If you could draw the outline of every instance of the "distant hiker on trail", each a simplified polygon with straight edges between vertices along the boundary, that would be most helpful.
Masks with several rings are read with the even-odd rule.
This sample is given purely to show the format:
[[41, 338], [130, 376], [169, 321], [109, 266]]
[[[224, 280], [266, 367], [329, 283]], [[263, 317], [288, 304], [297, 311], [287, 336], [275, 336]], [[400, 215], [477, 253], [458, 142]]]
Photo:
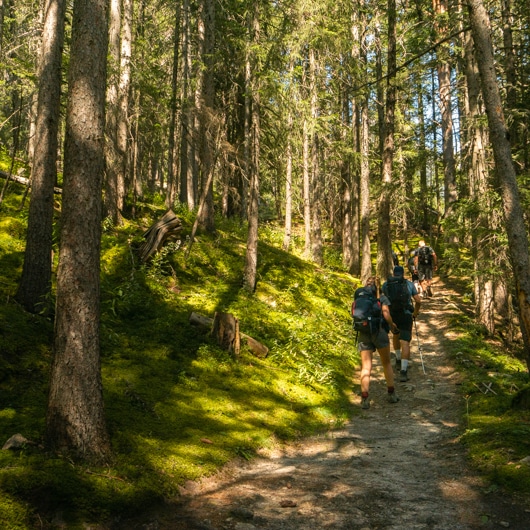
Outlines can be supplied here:
[[412, 333], [413, 321], [418, 315], [421, 304], [421, 299], [414, 284], [410, 281], [404, 278], [404, 267], [398, 266], [393, 269], [393, 276], [384, 283], [382, 289], [383, 293], [389, 301], [392, 320], [396, 325], [398, 330], [392, 330], [393, 334], [392, 340], [394, 350], [396, 357], [396, 367], [400, 372], [400, 382], [404, 382], [408, 381], [408, 366], [410, 358], [410, 342], [412, 338]]
[[395, 266], [399, 265], [399, 258], [396, 252], [394, 251], [392, 251], [392, 255], [393, 265]]
[[418, 248], [414, 251], [413, 255], [415, 259], [415, 264], [418, 271], [420, 284], [424, 293], [431, 298], [433, 294], [431, 284], [433, 276], [433, 271], [437, 271], [437, 256], [433, 248], [427, 245], [424, 240], [420, 240]]
[[360, 379], [361, 391], [361, 409], [370, 409], [369, 392], [370, 381], [374, 350], [378, 351], [381, 361], [387, 386], [388, 399], [389, 403], [396, 403], [400, 400], [395, 392], [393, 371], [390, 358], [390, 347], [388, 335], [388, 330], [393, 328], [397, 333], [397, 328], [393, 321], [388, 308], [388, 301], [385, 296], [379, 297], [379, 279], [375, 277], [369, 277], [366, 282], [365, 286], [356, 290], [354, 294], [354, 301], [352, 305], [352, 314], [354, 322], [354, 328], [358, 333], [358, 348], [361, 358], [361, 375]]
[[407, 268], [409, 271], [411, 276], [411, 280], [416, 288], [421, 298], [423, 291], [419, 281], [419, 276], [417, 268], [415, 264], [415, 257], [413, 254], [408, 260], [407, 264]]

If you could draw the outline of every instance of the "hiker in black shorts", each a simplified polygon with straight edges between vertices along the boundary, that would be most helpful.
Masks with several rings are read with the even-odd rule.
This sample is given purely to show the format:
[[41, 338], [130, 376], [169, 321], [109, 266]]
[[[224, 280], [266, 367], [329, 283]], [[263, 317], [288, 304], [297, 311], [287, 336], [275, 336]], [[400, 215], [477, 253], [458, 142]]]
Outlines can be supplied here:
[[393, 277], [389, 278], [383, 285], [382, 290], [390, 305], [389, 310], [393, 321], [398, 328], [397, 332], [393, 330], [392, 342], [396, 357], [396, 368], [400, 370], [400, 382], [404, 382], [408, 381], [408, 365], [410, 358], [410, 342], [412, 338], [412, 333], [413, 321], [418, 315], [421, 304], [421, 299], [413, 283], [404, 278], [404, 269], [400, 266], [396, 266], [393, 271]]
[[421, 289], [427, 296], [432, 297], [433, 293], [431, 284], [433, 276], [433, 271], [437, 271], [437, 256], [433, 248], [427, 245], [424, 240], [420, 240], [418, 248], [413, 253], [415, 266], [418, 272]]
[[385, 296], [379, 297], [379, 279], [371, 276], [366, 282], [365, 286], [356, 290], [354, 300], [367, 293], [374, 302], [375, 308], [371, 322], [375, 322], [375, 325], [368, 325], [366, 330], [360, 330], [358, 336], [358, 349], [360, 353], [362, 366], [360, 379], [361, 391], [361, 408], [370, 409], [369, 392], [370, 381], [374, 350], [378, 351], [381, 361], [387, 386], [388, 402], [396, 403], [400, 400], [395, 392], [393, 371], [390, 359], [390, 347], [388, 333], [388, 329], [397, 330], [389, 311], [388, 302]]

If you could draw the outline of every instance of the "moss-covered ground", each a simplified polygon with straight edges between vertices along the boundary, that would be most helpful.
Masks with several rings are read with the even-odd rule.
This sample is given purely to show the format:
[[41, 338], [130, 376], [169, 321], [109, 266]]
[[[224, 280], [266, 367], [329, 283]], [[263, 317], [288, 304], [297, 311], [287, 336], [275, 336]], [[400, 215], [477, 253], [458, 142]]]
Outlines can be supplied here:
[[[145, 510], [175, 495], [182, 483], [211, 474], [236, 456], [251, 459], [257, 450], [283, 440], [290, 440], [337, 426], [358, 412], [350, 404], [353, 376], [360, 359], [354, 347], [349, 310], [353, 292], [360, 281], [344, 272], [337, 252], [328, 247], [323, 267], [302, 258], [302, 241], [294, 235], [290, 253], [281, 250], [283, 235], [281, 227], [271, 222], [261, 224], [257, 290], [251, 295], [241, 288], [246, 238], [245, 226], [218, 218], [216, 235], [200, 234], [184, 259], [193, 217], [185, 210], [175, 212], [183, 219], [182, 241], [170, 243], [145, 266], [139, 262], [136, 252], [144, 231], [165, 212], [162, 205], [140, 204], [140, 216], [118, 228], [104, 228], [101, 267], [102, 303], [101, 328], [101, 356], [107, 424], [112, 443], [113, 461], [107, 467], [98, 467], [46, 452], [43, 442], [53, 334], [53, 296], [43, 302], [43, 315], [26, 314], [12, 299], [22, 270], [27, 209], [19, 210], [21, 194], [12, 189], [0, 210], [0, 445], [17, 432], [32, 442], [18, 451], [0, 451], [0, 527], [14, 529], [53, 528], [57, 516], [71, 528]], [[516, 355], [484, 335], [468, 320], [451, 323], [460, 332], [453, 355], [467, 382], [461, 387], [468, 404], [463, 439], [475, 464], [492, 478], [492, 484], [509, 492], [530, 492], [530, 467], [513, 464], [530, 453], [530, 417], [528, 411], [513, 409], [507, 395], [528, 383], [528, 375]], [[219, 348], [206, 330], [188, 323], [192, 311], [212, 318], [216, 311], [233, 313], [239, 320], [241, 330], [269, 347], [269, 355], [261, 360], [244, 347], [237, 358]], [[484, 394], [474, 383], [486, 374], [507, 390]]]

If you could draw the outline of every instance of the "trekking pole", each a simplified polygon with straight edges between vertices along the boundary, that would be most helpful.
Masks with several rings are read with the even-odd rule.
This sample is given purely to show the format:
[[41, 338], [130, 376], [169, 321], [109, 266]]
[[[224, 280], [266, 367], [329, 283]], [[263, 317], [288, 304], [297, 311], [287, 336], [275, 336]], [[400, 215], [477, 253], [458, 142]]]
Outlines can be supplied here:
[[420, 355], [421, 362], [424, 375], [426, 375], [425, 367], [423, 359], [422, 350], [419, 340], [418, 330], [417, 329], [416, 318], [414, 318], [413, 317], [416, 334], [418, 346], [418, 348]]

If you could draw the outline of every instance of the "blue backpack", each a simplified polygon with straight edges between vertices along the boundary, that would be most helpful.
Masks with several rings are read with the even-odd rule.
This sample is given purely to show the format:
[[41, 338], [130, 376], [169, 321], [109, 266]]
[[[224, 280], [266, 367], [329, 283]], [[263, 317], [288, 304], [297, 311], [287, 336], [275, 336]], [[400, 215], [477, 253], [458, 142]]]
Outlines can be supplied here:
[[361, 288], [355, 291], [354, 298], [352, 305], [351, 312], [353, 319], [353, 329], [356, 331], [371, 334], [377, 333], [382, 323], [382, 317], [381, 304], [371, 289]]

